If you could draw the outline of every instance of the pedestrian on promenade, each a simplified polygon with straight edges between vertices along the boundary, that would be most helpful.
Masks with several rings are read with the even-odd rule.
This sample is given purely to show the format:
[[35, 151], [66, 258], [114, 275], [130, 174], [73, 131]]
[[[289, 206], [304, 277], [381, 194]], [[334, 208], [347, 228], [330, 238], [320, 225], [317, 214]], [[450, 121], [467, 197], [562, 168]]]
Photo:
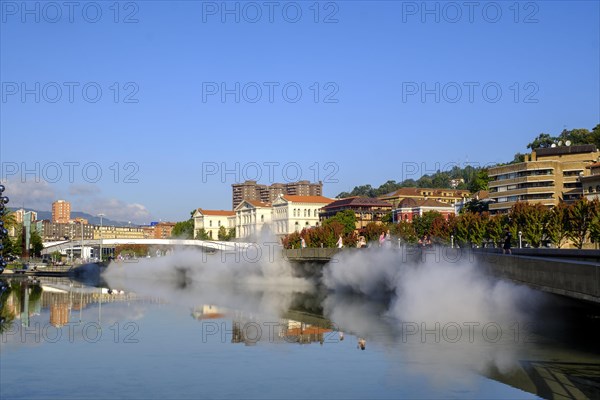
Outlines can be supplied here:
[[306, 248], [306, 242], [304, 238], [302, 236], [301, 238], [301, 248]]
[[336, 244], [338, 248], [342, 248], [343, 246], [343, 239], [341, 234], [340, 233], [338, 240]]
[[512, 254], [511, 251], [511, 245], [512, 235], [508, 227], [505, 230], [504, 244], [503, 247], [503, 254]]

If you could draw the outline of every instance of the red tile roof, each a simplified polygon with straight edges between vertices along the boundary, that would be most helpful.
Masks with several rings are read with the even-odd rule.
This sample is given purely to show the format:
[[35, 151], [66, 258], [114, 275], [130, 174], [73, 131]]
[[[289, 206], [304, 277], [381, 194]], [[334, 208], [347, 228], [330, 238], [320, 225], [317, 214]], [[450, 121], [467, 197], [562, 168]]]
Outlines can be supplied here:
[[391, 208], [393, 206], [391, 204], [383, 200], [377, 198], [359, 197], [349, 197], [334, 201], [323, 208], [325, 210], [329, 209], [333, 209], [343, 207], [387, 207]]
[[323, 196], [310, 196], [290, 195], [284, 195], [282, 196], [285, 200], [297, 203], [324, 203], [328, 204], [333, 202], [336, 200], [334, 199], [327, 198]]
[[222, 210], [207, 210], [199, 208], [198, 211], [204, 215], [211, 216], [234, 216], [235, 212], [234, 211]]

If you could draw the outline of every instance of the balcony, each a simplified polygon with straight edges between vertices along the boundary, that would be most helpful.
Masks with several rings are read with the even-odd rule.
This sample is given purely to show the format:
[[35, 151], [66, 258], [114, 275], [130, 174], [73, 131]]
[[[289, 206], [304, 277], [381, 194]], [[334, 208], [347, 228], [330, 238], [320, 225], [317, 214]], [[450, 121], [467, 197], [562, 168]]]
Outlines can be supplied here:
[[516, 178], [501, 180], [494, 181], [490, 181], [488, 184], [490, 188], [495, 187], [516, 184], [528, 183], [533, 182], [555, 182], [555, 175], [531, 175], [533, 176], [516, 177]]

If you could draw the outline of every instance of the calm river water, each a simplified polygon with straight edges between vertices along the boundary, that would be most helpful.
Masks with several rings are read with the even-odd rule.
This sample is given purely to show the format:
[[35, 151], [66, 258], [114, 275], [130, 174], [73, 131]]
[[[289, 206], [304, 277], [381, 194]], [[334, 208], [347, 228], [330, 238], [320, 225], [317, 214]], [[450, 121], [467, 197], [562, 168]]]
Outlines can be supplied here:
[[320, 285], [269, 271], [241, 276], [235, 267], [224, 273], [174, 271], [181, 262], [163, 264], [120, 266], [94, 286], [63, 278], [2, 278], [1, 317], [0, 398], [312, 398], [483, 398], [506, 399], [551, 398], [599, 398], [600, 354], [595, 338], [598, 332], [598, 310], [537, 293], [507, 283], [478, 280], [467, 271], [455, 270], [456, 282], [438, 270], [435, 279], [426, 271], [405, 271], [402, 285], [374, 267], [376, 277], [386, 276], [387, 290], [375, 290], [364, 276], [358, 278], [359, 288], [352, 285], [356, 277], [327, 274]]

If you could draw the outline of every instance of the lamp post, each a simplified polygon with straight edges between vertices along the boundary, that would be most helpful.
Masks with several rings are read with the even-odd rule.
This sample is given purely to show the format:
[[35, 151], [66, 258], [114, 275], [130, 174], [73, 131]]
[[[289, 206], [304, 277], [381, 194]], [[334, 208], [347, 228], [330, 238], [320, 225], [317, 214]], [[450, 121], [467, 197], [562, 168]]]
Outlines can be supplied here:
[[454, 235], [451, 235], [451, 248], [454, 248]]
[[73, 263], [73, 257], [74, 249], [73, 240], [74, 236], [73, 233], [73, 229], [74, 223], [71, 221], [69, 221], [70, 229], [70, 240], [69, 245], [70, 243], [70, 254], [71, 266]]
[[519, 240], [519, 247], [521, 250], [522, 246], [522, 231], [520, 231], [518, 232]]
[[102, 232], [103, 224], [103, 218], [104, 214], [102, 213], [98, 214], [98, 215], [100, 218], [100, 233], [99, 256], [99, 261], [102, 262], [102, 258], [103, 248], [102, 243], [103, 245], [103, 230]]
[[81, 228], [81, 258], [83, 264], [84, 262], [84, 235], [83, 222], [81, 221], [79, 221]]

